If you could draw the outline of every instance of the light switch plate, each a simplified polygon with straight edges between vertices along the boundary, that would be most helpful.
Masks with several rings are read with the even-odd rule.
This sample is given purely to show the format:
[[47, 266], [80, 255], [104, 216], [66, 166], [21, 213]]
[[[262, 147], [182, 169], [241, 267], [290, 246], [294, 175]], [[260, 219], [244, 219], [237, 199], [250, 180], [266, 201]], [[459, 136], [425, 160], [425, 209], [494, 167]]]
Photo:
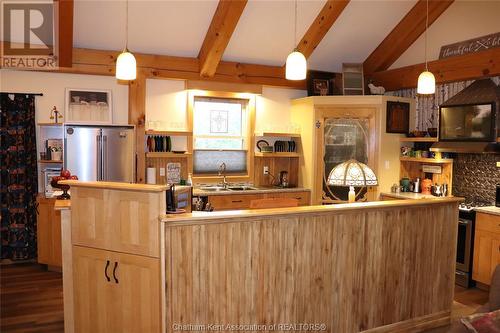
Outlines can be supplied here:
[[263, 170], [264, 175], [268, 175], [269, 173], [269, 166], [265, 166], [264, 165]]
[[160, 168], [159, 171], [160, 176], [165, 176], [165, 168]]

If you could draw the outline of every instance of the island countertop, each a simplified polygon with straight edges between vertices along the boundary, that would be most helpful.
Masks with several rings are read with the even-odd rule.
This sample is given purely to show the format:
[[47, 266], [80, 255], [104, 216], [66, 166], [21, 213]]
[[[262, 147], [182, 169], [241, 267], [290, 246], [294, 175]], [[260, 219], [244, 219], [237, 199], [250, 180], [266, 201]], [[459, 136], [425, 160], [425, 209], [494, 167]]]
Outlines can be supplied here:
[[177, 215], [173, 214], [164, 214], [160, 215], [160, 221], [168, 225], [183, 224], [181, 225], [192, 224], [205, 224], [224, 220], [231, 223], [231, 219], [247, 219], [285, 215], [294, 215], [299, 216], [313, 213], [320, 214], [331, 214], [369, 210], [386, 209], [391, 208], [424, 206], [447, 202], [452, 203], [458, 203], [464, 200], [458, 197], [444, 197], [440, 198], [434, 197], [431, 199], [424, 199], [416, 200], [412, 199], [368, 202], [345, 204], [328, 205], [306, 206], [282, 208], [264, 209], [235, 210], [206, 212], [195, 212]]

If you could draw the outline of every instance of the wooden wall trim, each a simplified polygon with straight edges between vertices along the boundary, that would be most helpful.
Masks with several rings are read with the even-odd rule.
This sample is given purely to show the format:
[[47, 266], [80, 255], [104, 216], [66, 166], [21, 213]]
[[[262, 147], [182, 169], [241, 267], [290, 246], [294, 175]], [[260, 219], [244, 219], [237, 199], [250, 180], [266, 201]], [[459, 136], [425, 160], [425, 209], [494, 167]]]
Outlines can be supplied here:
[[56, 33], [58, 52], [57, 50], [58, 58], [58, 65], [61, 67], [71, 67], [72, 63], [73, 35], [73, 24], [74, 2], [73, 0], [55, 0], [54, 3], [54, 17], [57, 23], [56, 26]]
[[[426, 0], [419, 0], [414, 6], [403, 18], [389, 34], [368, 57], [363, 64], [364, 73], [367, 74], [388, 69], [424, 32], [426, 27]], [[452, 4], [454, 0], [440, 0], [438, 1], [429, 1], [429, 26]]]
[[200, 63], [200, 76], [205, 77], [213, 77], [220, 61], [247, 3], [247, 0], [235, 0], [231, 1], [227, 0], [219, 0], [218, 5], [209, 27], [198, 56]]
[[328, 0], [298, 44], [297, 48], [307, 59], [312, 53], [336, 21], [351, 0]]
[[[428, 63], [429, 69], [435, 76], [437, 83], [442, 83], [489, 77], [500, 75], [500, 48], [496, 48], [466, 55], [453, 57], [432, 61]], [[378, 72], [367, 75], [367, 79], [373, 81], [375, 85], [382, 85], [389, 91], [416, 87], [419, 74], [425, 69], [425, 63], [414, 65]]]
[[128, 95], [129, 99], [129, 108], [128, 112], [129, 116], [129, 123], [136, 125], [136, 183], [145, 183], [145, 121], [146, 90], [146, 77], [143, 71], [138, 70], [136, 80], [129, 82], [129, 91]]
[[187, 80], [185, 86], [186, 89], [196, 89], [200, 90], [224, 92], [241, 93], [262, 94], [263, 89], [262, 85], [254, 84], [249, 84], [229, 83], [221, 82], [201, 81]]

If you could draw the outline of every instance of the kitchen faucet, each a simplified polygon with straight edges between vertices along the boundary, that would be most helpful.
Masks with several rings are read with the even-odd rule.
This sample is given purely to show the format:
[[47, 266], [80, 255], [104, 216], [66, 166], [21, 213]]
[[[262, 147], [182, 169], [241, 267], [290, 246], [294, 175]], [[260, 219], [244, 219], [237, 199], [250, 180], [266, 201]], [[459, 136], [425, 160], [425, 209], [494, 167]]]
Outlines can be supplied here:
[[219, 169], [218, 176], [222, 176], [222, 185], [224, 189], [227, 189], [228, 185], [228, 183], [226, 179], [226, 165], [223, 161], [219, 167]]

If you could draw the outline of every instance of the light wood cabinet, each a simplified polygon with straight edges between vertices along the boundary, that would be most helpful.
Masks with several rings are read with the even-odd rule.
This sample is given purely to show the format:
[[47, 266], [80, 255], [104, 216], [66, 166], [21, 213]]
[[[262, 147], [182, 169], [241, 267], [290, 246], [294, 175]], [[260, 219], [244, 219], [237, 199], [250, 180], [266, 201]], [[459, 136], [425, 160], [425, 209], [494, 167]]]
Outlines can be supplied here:
[[217, 211], [224, 210], [250, 209], [250, 202], [253, 200], [268, 198], [296, 198], [299, 202], [299, 206], [309, 205], [310, 199], [310, 195], [309, 191], [302, 191], [298, 192], [278, 192], [258, 194], [245, 194], [213, 195], [209, 196], [208, 200]]
[[61, 218], [60, 211], [54, 210], [55, 199], [50, 199], [43, 196], [39, 195], [37, 199], [38, 206], [37, 227], [37, 242], [38, 262], [47, 265], [61, 267], [62, 263], [61, 236]]
[[160, 332], [160, 264], [159, 259], [90, 248], [77, 246], [73, 246], [73, 278], [75, 319], [75, 332]]
[[476, 224], [474, 242], [473, 275], [472, 273], [473, 280], [484, 284], [489, 285], [491, 281], [491, 276], [495, 268], [500, 262], [500, 216], [491, 214], [487, 214], [478, 212], [476, 215]]
[[73, 244], [115, 251], [155, 257], [159, 257], [159, 234], [158, 207], [165, 207], [165, 193], [132, 192], [122, 191], [97, 190], [89, 188], [72, 188], [72, 197], [78, 196], [78, 200], [72, 204], [72, 238]]

